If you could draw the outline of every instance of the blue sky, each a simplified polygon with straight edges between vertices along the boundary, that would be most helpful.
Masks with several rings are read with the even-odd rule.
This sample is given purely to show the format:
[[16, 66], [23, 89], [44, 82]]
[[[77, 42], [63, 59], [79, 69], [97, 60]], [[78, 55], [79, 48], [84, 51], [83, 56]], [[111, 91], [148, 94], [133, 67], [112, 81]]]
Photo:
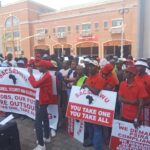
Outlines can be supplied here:
[[[106, 0], [34, 0], [34, 1], [44, 4], [53, 8], [58, 9], [65, 7], [77, 5], [83, 4], [91, 2], [99, 2], [108, 1]], [[20, 0], [1, 0], [2, 4], [3, 5], [19, 1]]]

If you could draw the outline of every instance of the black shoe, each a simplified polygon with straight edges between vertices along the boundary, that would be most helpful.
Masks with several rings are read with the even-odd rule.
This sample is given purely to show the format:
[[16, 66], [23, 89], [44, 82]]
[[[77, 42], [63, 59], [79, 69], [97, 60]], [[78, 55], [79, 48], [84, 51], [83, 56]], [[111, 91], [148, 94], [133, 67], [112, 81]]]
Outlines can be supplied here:
[[92, 140], [86, 139], [83, 144], [84, 147], [89, 147], [93, 146], [92, 142], [90, 141]]
[[91, 143], [83, 143], [84, 148], [85, 147], [90, 147], [94, 145]]

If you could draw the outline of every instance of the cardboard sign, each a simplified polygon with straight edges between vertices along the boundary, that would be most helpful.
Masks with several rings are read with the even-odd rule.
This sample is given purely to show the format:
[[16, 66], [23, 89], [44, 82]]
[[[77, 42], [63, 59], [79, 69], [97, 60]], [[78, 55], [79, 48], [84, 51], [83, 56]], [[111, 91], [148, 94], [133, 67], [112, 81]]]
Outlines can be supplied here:
[[84, 133], [85, 130], [84, 121], [75, 120], [74, 123], [74, 138], [80, 142], [83, 143], [84, 141], [84, 135], [85, 131]]
[[76, 120], [81, 120], [92, 123], [110, 127], [112, 126], [114, 115], [116, 100], [116, 96], [117, 96], [116, 92], [104, 91], [104, 90], [99, 93], [99, 95], [95, 95], [91, 93], [92, 92], [87, 89], [80, 89], [80, 87], [74, 86], [73, 85], [71, 92], [70, 98], [68, 103], [66, 116], [69, 118], [78, 119]]
[[149, 150], [150, 148], [150, 127], [143, 126], [139, 127], [141, 128], [135, 129], [133, 124], [118, 120], [114, 120], [113, 125], [111, 138], [110, 147], [111, 150]]
[[67, 130], [69, 135], [72, 137], [74, 137], [74, 124], [75, 120], [73, 119], [68, 118]]
[[58, 121], [59, 114], [58, 116], [59, 112], [58, 114], [58, 105], [49, 105], [47, 109], [48, 110], [49, 120], [50, 128], [54, 129], [55, 131], [57, 129]]

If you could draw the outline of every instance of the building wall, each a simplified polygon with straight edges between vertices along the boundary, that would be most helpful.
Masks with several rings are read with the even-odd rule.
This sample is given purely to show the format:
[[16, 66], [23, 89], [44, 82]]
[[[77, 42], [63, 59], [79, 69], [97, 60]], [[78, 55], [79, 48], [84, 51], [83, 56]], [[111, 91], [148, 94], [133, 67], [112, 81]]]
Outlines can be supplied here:
[[[93, 46], [98, 45], [99, 56], [103, 58], [104, 52], [104, 45], [110, 41], [114, 41], [118, 40], [118, 46], [120, 46], [121, 36], [121, 32], [118, 34], [111, 34], [112, 21], [113, 19], [122, 18], [123, 16], [118, 12], [123, 8], [122, 4], [122, 0], [116, 0], [109, 3], [98, 3], [81, 7], [65, 9], [61, 11], [55, 11], [49, 8], [49, 13], [42, 13], [38, 10], [42, 9], [46, 12], [48, 11], [48, 8], [38, 4], [27, 1], [22, 3], [18, 3], [13, 5], [10, 5], [0, 9], [1, 14], [0, 19], [1, 27], [4, 28], [4, 21], [10, 14], [15, 15], [19, 18], [20, 22], [20, 32], [21, 34], [19, 44], [23, 51], [25, 56], [29, 57], [34, 55], [34, 49], [49, 49], [51, 54], [54, 52], [54, 47], [59, 48], [67, 48], [67, 47], [71, 48], [71, 54], [76, 56], [77, 52], [77, 47], [79, 47], [79, 43], [82, 46]], [[137, 31], [137, 0], [126, 0], [124, 4], [124, 8], [128, 9], [128, 12], [124, 14], [124, 40], [130, 42], [132, 46], [132, 55], [136, 57], [137, 49], [136, 45]], [[81, 27], [83, 23], [91, 23], [91, 34], [92, 34], [90, 38], [85, 37], [81, 39]], [[58, 27], [62, 26], [70, 27], [71, 29], [70, 31], [65, 33], [65, 38], [61, 39], [57, 37], [57, 34], [53, 33], [54, 28], [56, 31]], [[33, 36], [37, 34], [37, 30], [42, 29], [48, 29], [48, 31], [40, 41], [39, 39], [41, 35]], [[10, 13], [5, 13], [9, 10], [19, 10], [20, 8], [24, 10], [19, 11]], [[106, 20], [108, 23], [108, 28], [104, 30], [104, 23]], [[95, 30], [95, 23], [99, 23], [99, 28]], [[80, 26], [79, 32], [76, 31], [76, 25]], [[27, 39], [25, 38], [31, 36]], [[82, 45], [81, 43], [86, 43]], [[120, 30], [119, 28], [116, 30]], [[5, 49], [4, 52], [6, 54]]]

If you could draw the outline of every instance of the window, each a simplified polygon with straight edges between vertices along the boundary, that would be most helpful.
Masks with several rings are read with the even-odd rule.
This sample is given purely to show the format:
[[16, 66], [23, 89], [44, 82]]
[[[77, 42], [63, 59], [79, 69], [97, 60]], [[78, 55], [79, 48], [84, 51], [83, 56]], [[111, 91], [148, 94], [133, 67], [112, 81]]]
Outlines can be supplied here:
[[87, 31], [91, 30], [91, 24], [87, 23], [89, 24], [82, 24], [82, 29], [83, 31]]
[[8, 53], [12, 53], [13, 52], [13, 48], [11, 47], [6, 47], [7, 54]]
[[8, 28], [10, 28], [12, 25], [11, 19], [9, 18], [8, 18], [5, 23], [5, 27]]
[[47, 34], [48, 33], [48, 29], [39, 29], [36, 31], [38, 35], [38, 33], [41, 34]]
[[71, 30], [71, 27], [69, 25], [68, 27], [68, 32], [72, 31]]
[[5, 33], [5, 36], [6, 40], [9, 40], [13, 38], [13, 33], [12, 32], [9, 32]]
[[5, 27], [8, 28], [16, 27], [19, 26], [19, 22], [18, 18], [14, 16], [11, 16], [7, 18], [5, 23]]
[[14, 33], [13, 31], [13, 36], [14, 38], [18, 38], [20, 35], [21, 34], [17, 31], [15, 31]]
[[98, 29], [99, 27], [99, 23], [95, 23], [95, 29]]
[[80, 26], [78, 25], [76, 25], [76, 31], [77, 33], [80, 29]]
[[66, 29], [64, 28], [66, 27], [58, 27], [57, 30], [58, 33], [64, 33]]
[[12, 21], [12, 25], [15, 27], [19, 25], [19, 20], [17, 19], [18, 18], [13, 16]]
[[108, 21], [104, 21], [104, 29], [107, 29], [108, 27]]
[[112, 27], [115, 27], [123, 25], [122, 24], [122, 19], [118, 19], [116, 20], [112, 20]]
[[14, 48], [15, 51], [20, 51], [21, 49], [19, 45], [15, 45]]

